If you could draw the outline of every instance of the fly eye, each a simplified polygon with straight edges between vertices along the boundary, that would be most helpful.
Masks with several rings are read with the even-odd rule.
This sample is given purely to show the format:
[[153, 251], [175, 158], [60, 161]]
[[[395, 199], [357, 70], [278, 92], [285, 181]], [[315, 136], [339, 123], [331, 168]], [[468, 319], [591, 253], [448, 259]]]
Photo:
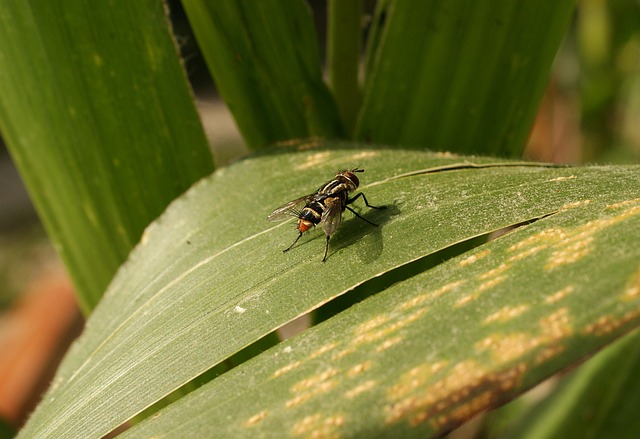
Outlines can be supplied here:
[[346, 177], [354, 183], [357, 188], [359, 185], [359, 180], [356, 176], [356, 175], [351, 172], [346, 173]]

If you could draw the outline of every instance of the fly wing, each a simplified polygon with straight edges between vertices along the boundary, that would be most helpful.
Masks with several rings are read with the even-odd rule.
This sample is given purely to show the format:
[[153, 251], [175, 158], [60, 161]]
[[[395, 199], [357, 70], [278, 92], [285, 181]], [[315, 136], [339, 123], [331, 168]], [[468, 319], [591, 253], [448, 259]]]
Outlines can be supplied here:
[[312, 198], [313, 194], [310, 194], [288, 202], [279, 207], [272, 212], [267, 218], [267, 220], [276, 222], [277, 221], [281, 221], [287, 219], [291, 217], [299, 217], [302, 207]]
[[325, 200], [324, 204], [326, 208], [322, 215], [321, 221], [323, 230], [326, 236], [330, 236], [333, 235], [341, 223], [342, 217], [342, 212], [341, 199], [333, 197]]

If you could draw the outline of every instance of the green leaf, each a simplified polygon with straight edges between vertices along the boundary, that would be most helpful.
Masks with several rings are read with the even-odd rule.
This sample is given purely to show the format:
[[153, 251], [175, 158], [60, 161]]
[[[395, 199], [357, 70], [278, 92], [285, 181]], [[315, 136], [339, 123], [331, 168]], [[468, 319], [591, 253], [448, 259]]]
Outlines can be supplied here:
[[247, 144], [254, 148], [285, 140], [315, 136], [333, 138], [345, 136], [335, 103], [323, 81], [314, 26], [306, 3], [301, 0], [266, 0], [256, 1], [218, 0], [214, 1], [198, 0], [183, 0], [184, 6], [206, 61], [213, 76], [218, 90], [228, 106]]
[[[469, 418], [508, 399], [602, 346], [640, 322], [640, 248], [636, 245], [640, 236], [640, 198], [626, 198], [637, 196], [637, 183], [631, 191], [620, 190], [613, 196], [588, 190], [553, 214], [392, 287], [229, 372], [123, 435], [131, 438], [192, 436], [247, 437], [387, 437], [422, 438], [447, 432]], [[600, 180], [611, 188], [613, 180], [630, 182], [638, 167], [625, 169], [539, 170], [532, 171], [546, 182], [537, 187], [560, 185], [566, 189], [574, 183]], [[600, 375], [601, 385], [612, 384], [611, 372]], [[527, 437], [587, 437], [583, 435], [556, 434], [549, 436], [532, 435]], [[625, 366], [637, 365], [637, 354]], [[588, 437], [609, 437], [603, 427], [601, 434]], [[628, 385], [638, 380], [626, 374]]]
[[464, 153], [483, 153], [520, 156], [546, 84], [552, 61], [570, 21], [575, 2], [570, 0], [472, 2], [465, 0], [432, 2], [387, 0], [378, 4], [369, 44], [363, 106], [355, 131], [354, 139], [394, 145], [427, 145], [431, 148]]
[[[640, 340], [638, 331], [636, 331], [606, 349], [566, 378], [551, 396], [546, 399], [519, 423], [519, 427], [505, 438], [512, 439], [524, 438], [539, 439], [562, 437], [586, 439], [608, 437], [636, 439], [640, 434], [640, 423], [636, 414], [640, 399], [640, 378], [638, 372], [640, 365]], [[630, 287], [639, 289], [640, 278], [636, 278], [636, 283]]]
[[[342, 326], [335, 334], [342, 346], [350, 346], [355, 332], [368, 328], [359, 324], [385, 313], [383, 303], [391, 303], [401, 319], [407, 317], [396, 307], [412, 298], [447, 284], [453, 293], [429, 304], [440, 312], [421, 312], [422, 299], [416, 304], [414, 335], [403, 338], [384, 362], [399, 375], [383, 379], [401, 381], [407, 372], [403, 366], [445, 362], [439, 376], [455, 370], [456, 358], [464, 358], [462, 374], [478, 354], [488, 362], [483, 370], [496, 386], [501, 378], [518, 377], [505, 396], [514, 393], [608, 341], [635, 322], [635, 315], [599, 338], [561, 333], [546, 339], [534, 331], [544, 319], [566, 330], [558, 304], [571, 303], [569, 323], [576, 333], [611, 312], [609, 322], [636, 306], [635, 297], [626, 302], [617, 300], [617, 284], [627, 282], [629, 267], [637, 271], [638, 251], [632, 244], [638, 231], [638, 167], [550, 168], [535, 164], [462, 157], [411, 150], [363, 149], [338, 144], [327, 150], [307, 143], [296, 151], [285, 149], [241, 161], [196, 184], [149, 227], [87, 324], [86, 331], [64, 361], [51, 389], [22, 432], [23, 437], [81, 437], [104, 435], [151, 404], [273, 330], [368, 281], [387, 274], [413, 276], [410, 263], [454, 244], [515, 224], [550, 216], [476, 251], [463, 263], [442, 265], [375, 297], [363, 317], [330, 319]], [[287, 201], [313, 191], [337, 169], [357, 166], [364, 168], [361, 189], [371, 204], [388, 206], [384, 211], [372, 211], [357, 202], [353, 204], [364, 217], [381, 225], [375, 228], [345, 212], [345, 221], [332, 239], [327, 263], [321, 263], [324, 240], [321, 232], [312, 232], [287, 254], [281, 254], [297, 234], [291, 223], [274, 224], [264, 221], [271, 210]], [[544, 259], [558, 252], [557, 261], [573, 246], [586, 256], [543, 277], [538, 272]], [[322, 373], [331, 354], [321, 352], [329, 336], [306, 347], [323, 361], [304, 363]], [[262, 390], [261, 378], [274, 373], [270, 366], [257, 375], [241, 375], [245, 382]], [[234, 395], [239, 389], [227, 389], [224, 383], [239, 380], [240, 368], [213, 381]], [[522, 319], [506, 319], [526, 303], [529, 317], [521, 330], [513, 329]], [[360, 353], [340, 361], [362, 361], [375, 346], [364, 342]], [[566, 282], [575, 283], [575, 289], [545, 306], [544, 297], [568, 289]], [[511, 278], [500, 265], [529, 251], [530, 259], [515, 259]], [[543, 350], [546, 342], [566, 343], [566, 351]], [[540, 343], [517, 348], [527, 334]], [[606, 276], [597, 268], [603, 253], [609, 272]], [[499, 349], [473, 343], [494, 339]], [[279, 353], [282, 364], [289, 364], [279, 347], [267, 354]], [[479, 330], [478, 323], [495, 314], [495, 319]], [[534, 359], [547, 352], [548, 360], [536, 365]], [[398, 320], [381, 318], [381, 329]], [[628, 233], [622, 244], [616, 238], [622, 229]], [[524, 375], [528, 360], [536, 374]], [[248, 419], [228, 421], [231, 429]], [[608, 237], [590, 246], [588, 238]], [[241, 402], [255, 409], [258, 400]], [[504, 329], [504, 339], [490, 332]], [[615, 296], [601, 296], [604, 287]], [[494, 295], [497, 287], [509, 292]], [[576, 306], [584, 315], [573, 316]], [[574, 277], [569, 270], [582, 267]], [[401, 418], [393, 425], [406, 425]]]
[[4, 5], [0, 10], [0, 123], [2, 133], [46, 227], [74, 280], [82, 307], [86, 313], [95, 306], [115, 272], [149, 223], [161, 213], [170, 201], [213, 168], [210, 154], [166, 21], [161, 3], [154, 0], [97, 2], [78, 0], [31, 1], [25, 0]]
[[329, 0], [327, 8], [327, 68], [330, 85], [342, 118], [349, 133], [353, 131], [362, 99], [359, 84], [359, 73], [362, 33], [361, 25], [363, 18], [363, 0], [344, 1], [340, 0]]

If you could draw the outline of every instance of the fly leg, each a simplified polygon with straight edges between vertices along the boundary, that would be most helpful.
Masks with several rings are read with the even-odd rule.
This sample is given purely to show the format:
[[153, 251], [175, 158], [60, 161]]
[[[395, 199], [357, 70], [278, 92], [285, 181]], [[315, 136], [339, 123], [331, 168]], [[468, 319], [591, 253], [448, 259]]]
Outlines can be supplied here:
[[370, 221], [363, 217], [359, 214], [353, 209], [347, 205], [350, 204], [360, 197], [364, 198], [365, 205], [370, 208], [379, 209], [385, 209], [387, 206], [374, 206], [369, 204], [367, 199], [363, 192], [359, 192], [356, 196], [352, 198], [347, 200], [345, 207], [350, 211], [356, 216], [361, 219], [370, 224], [377, 227], [378, 225]]
[[287, 249], [283, 250], [283, 252], [286, 252], [290, 250], [297, 242], [300, 238], [302, 236], [303, 232], [299, 232], [299, 234], [293, 242]]
[[351, 204], [356, 200], [361, 197], [363, 198], [366, 206], [370, 208], [379, 209], [384, 209], [387, 207], [385, 206], [374, 206], [369, 204], [367, 199], [363, 192], [361, 192], [352, 198], [347, 200], [346, 205]]
[[363, 220], [373, 226], [378, 226], [378, 224], [376, 224], [370, 221], [363, 217], [354, 210], [348, 206], [344, 206], [347, 207], [345, 208], [352, 212], [355, 216]]
[[325, 247], [324, 256], [322, 260], [322, 262], [325, 262], [327, 257], [329, 245], [330, 235], [327, 235], [326, 238], [326, 242]]

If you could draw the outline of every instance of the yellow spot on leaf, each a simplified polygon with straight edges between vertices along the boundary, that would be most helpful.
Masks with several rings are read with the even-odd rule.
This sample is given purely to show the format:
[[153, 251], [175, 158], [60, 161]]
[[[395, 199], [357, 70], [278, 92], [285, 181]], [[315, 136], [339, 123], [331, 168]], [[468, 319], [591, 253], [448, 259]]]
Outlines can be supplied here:
[[431, 299], [431, 294], [425, 293], [414, 297], [407, 301], [400, 303], [397, 308], [400, 310], [405, 310], [420, 306]]
[[508, 262], [513, 262], [528, 258], [529, 257], [547, 248], [546, 244], [537, 246], [530, 247], [519, 252], [508, 258]]
[[384, 340], [383, 342], [376, 347], [376, 352], [380, 352], [389, 348], [399, 343], [403, 340], [403, 338], [399, 336], [397, 336], [392, 338]]
[[324, 393], [334, 388], [338, 384], [332, 378], [338, 374], [338, 369], [332, 368], [325, 369], [325, 371], [302, 380], [292, 385], [291, 392], [294, 396], [292, 399], [288, 400], [284, 405], [289, 409], [307, 401], [318, 394]]
[[484, 250], [461, 260], [458, 264], [461, 266], [468, 266], [489, 255], [492, 252], [489, 250]]
[[525, 333], [511, 333], [509, 334], [494, 334], [476, 343], [475, 348], [480, 351], [490, 350], [491, 352], [494, 363], [507, 363], [523, 356], [538, 347], [540, 342], [539, 338], [533, 337], [529, 334]]
[[606, 207], [609, 209], [615, 209], [624, 208], [629, 206], [640, 205], [640, 198], [636, 198], [636, 199], [627, 200], [609, 205]]
[[524, 304], [517, 307], [506, 306], [494, 313], [485, 318], [484, 323], [505, 322], [513, 319], [519, 316], [525, 312], [530, 308], [530, 305], [524, 305]]
[[290, 371], [295, 369], [301, 365], [302, 364], [299, 360], [289, 364], [275, 371], [273, 375], [276, 378]]
[[292, 436], [302, 436], [311, 439], [340, 439], [339, 429], [345, 424], [345, 416], [337, 414], [323, 418], [321, 414], [314, 414], [304, 418], [293, 426], [292, 431]]
[[353, 388], [349, 390], [345, 393], [345, 396], [350, 399], [355, 397], [361, 394], [374, 388], [376, 384], [377, 383], [373, 380], [368, 380], [361, 384], [360, 384]]
[[563, 176], [554, 178], [548, 181], [552, 182], [559, 181], [563, 181], [578, 178], [574, 175], [570, 175], [572, 176]]
[[559, 249], [553, 252], [544, 268], [549, 270], [557, 268], [561, 266], [571, 264], [576, 262], [583, 258], [592, 252], [594, 237], [583, 235], [561, 245]]
[[609, 315], [603, 316], [594, 323], [588, 325], [585, 329], [585, 333], [592, 335], [601, 336], [615, 331], [627, 324], [640, 318], [640, 309], [633, 309], [624, 314], [622, 317], [614, 317]]
[[371, 330], [385, 323], [391, 319], [388, 315], [378, 315], [367, 321], [359, 325], [358, 326], [355, 331], [356, 334], [368, 333]]
[[456, 289], [465, 283], [464, 279], [460, 281], [457, 281], [447, 284], [440, 288], [436, 290], [432, 293], [433, 297], [436, 298], [453, 290]]
[[567, 210], [587, 205], [591, 203], [591, 200], [583, 200], [579, 201], [568, 203], [564, 205], [559, 209], [561, 210]]
[[505, 263], [501, 263], [498, 267], [492, 269], [479, 275], [478, 278], [482, 280], [489, 279], [497, 276], [505, 271], [510, 267], [509, 265]]
[[345, 161], [355, 163], [361, 160], [372, 158], [377, 156], [380, 154], [376, 151], [365, 151], [350, 155], [352, 156], [346, 158]]
[[307, 169], [323, 164], [328, 161], [328, 160], [331, 155], [331, 151], [324, 151], [313, 154], [309, 155], [304, 162], [296, 166], [296, 170], [302, 170]]
[[544, 341], [556, 341], [564, 339], [574, 334], [574, 332], [568, 308], [564, 307], [542, 319], [540, 323], [541, 330], [544, 335], [545, 339]]
[[386, 422], [391, 424], [405, 419], [411, 427], [428, 421], [437, 429], [455, 425], [494, 404], [501, 392], [508, 392], [517, 386], [526, 367], [523, 363], [497, 373], [491, 373], [475, 360], [469, 360], [457, 364], [443, 377], [433, 383], [432, 378], [435, 373], [442, 371], [447, 363], [437, 363], [433, 365], [423, 365], [412, 369], [401, 376], [397, 384], [391, 386], [387, 394], [388, 402], [385, 406]]
[[454, 306], [457, 307], [461, 307], [466, 305], [474, 301], [480, 296], [480, 292], [474, 292], [463, 297], [456, 302]]
[[317, 424], [321, 417], [321, 414], [310, 415], [305, 417], [300, 421], [294, 424], [292, 434], [298, 436], [310, 431], [312, 431], [314, 425]]
[[311, 354], [309, 357], [311, 358], [315, 358], [328, 352], [334, 349], [338, 344], [334, 342], [329, 343], [322, 346]]
[[568, 286], [550, 295], [545, 298], [544, 302], [548, 304], [554, 303], [566, 297], [572, 293], [574, 292], [575, 288], [574, 286]]
[[338, 374], [338, 370], [334, 368], [329, 368], [321, 373], [300, 381], [296, 383], [292, 386], [292, 391], [297, 392], [309, 389], [309, 388], [316, 387], [321, 384]]
[[635, 300], [640, 298], [640, 266], [639, 268], [627, 283], [627, 285], [623, 293], [622, 297], [624, 301], [628, 301]]
[[350, 354], [354, 353], [357, 349], [355, 346], [354, 346], [341, 350], [337, 352], [331, 357], [333, 361], [341, 359]]
[[565, 350], [565, 346], [557, 344], [559, 345], [552, 345], [545, 348], [536, 356], [535, 361], [536, 364], [540, 364], [550, 360], [550, 359], [555, 357], [561, 353]]
[[483, 292], [498, 285], [508, 279], [508, 276], [504, 275], [500, 276], [498, 276], [483, 283], [478, 286], [478, 290], [479, 292]]
[[357, 364], [348, 370], [347, 374], [349, 377], [353, 377], [362, 373], [369, 369], [372, 365], [372, 362], [370, 360]]
[[551, 228], [542, 231], [523, 240], [511, 246], [508, 250], [510, 252], [514, 252], [533, 247], [541, 246], [544, 248], [551, 244], [562, 240], [566, 236], [566, 232], [559, 228]]
[[251, 417], [245, 422], [245, 426], [250, 427], [255, 425], [259, 423], [267, 417], [267, 412], [264, 410]]
[[565, 349], [560, 342], [574, 333], [568, 308], [562, 308], [541, 319], [539, 326], [541, 331], [537, 334], [533, 334], [521, 332], [505, 334], [493, 334], [476, 343], [475, 348], [480, 351], [490, 351], [493, 361], [498, 364], [510, 362], [522, 357], [541, 347], [544, 353], [537, 356], [539, 361], [550, 358]]

